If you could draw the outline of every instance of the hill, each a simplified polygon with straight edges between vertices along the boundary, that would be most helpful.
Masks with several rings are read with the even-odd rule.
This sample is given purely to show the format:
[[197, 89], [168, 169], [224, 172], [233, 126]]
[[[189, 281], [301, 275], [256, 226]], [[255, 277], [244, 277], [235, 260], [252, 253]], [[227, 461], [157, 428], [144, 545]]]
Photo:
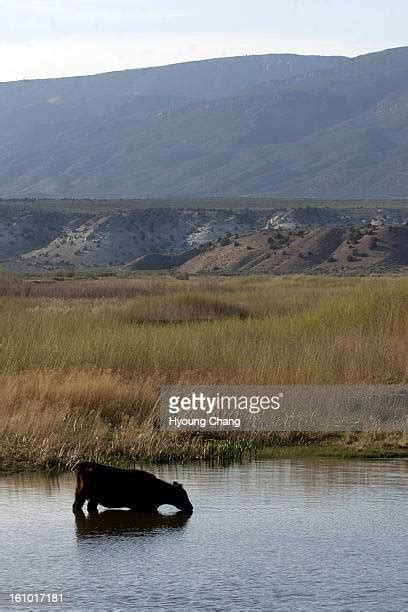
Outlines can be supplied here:
[[215, 246], [195, 256], [179, 267], [180, 271], [191, 273], [258, 273], [281, 274], [303, 273], [358, 274], [397, 272], [406, 270], [408, 266], [408, 226], [385, 226], [377, 227], [367, 226], [356, 228], [325, 227], [307, 230], [299, 229], [294, 231], [270, 229], [269, 231], [255, 232]]
[[[90, 202], [67, 203], [46, 208], [40, 203], [37, 208], [34, 201], [24, 204], [2, 202], [0, 206], [0, 262], [5, 269], [32, 273], [124, 267], [128, 270], [176, 268], [185, 264], [190, 271], [230, 271], [242, 272], [249, 270], [270, 272], [275, 270], [278, 260], [281, 272], [293, 270], [291, 260], [296, 261], [296, 269], [310, 269], [316, 266], [316, 256], [324, 258], [319, 263], [334, 253], [340, 244], [327, 243], [328, 237], [343, 236], [350, 227], [366, 226], [376, 232], [378, 227], [406, 227], [408, 220], [407, 208], [356, 207], [352, 208], [306, 206], [294, 208], [167, 208], [152, 207], [123, 209], [91, 206]], [[276, 257], [262, 266], [253, 263], [258, 256], [264, 261], [271, 255], [270, 240], [264, 253], [265, 236], [271, 238], [283, 261]], [[285, 256], [289, 239], [294, 250], [292, 260]], [[313, 258], [297, 259], [298, 253], [314, 252]], [[324, 243], [329, 252], [321, 251]], [[294, 236], [298, 236], [298, 241], [292, 244]]]
[[4, 133], [0, 152], [0, 196], [73, 197], [169, 197], [263, 195], [291, 197], [402, 197], [408, 194], [408, 175], [405, 170], [408, 157], [408, 48], [398, 48], [350, 59], [291, 56], [260, 56], [216, 60], [88, 77], [0, 85], [0, 126]]

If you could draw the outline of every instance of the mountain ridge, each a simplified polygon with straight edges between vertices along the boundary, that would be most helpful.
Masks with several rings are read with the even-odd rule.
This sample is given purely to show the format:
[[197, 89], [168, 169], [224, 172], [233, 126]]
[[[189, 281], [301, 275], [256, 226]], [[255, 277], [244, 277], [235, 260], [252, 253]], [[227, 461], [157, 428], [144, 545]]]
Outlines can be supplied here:
[[[404, 171], [408, 156], [408, 65], [408, 46], [351, 58], [286, 55], [263, 55], [191, 62], [160, 68], [165, 83], [171, 83], [174, 92], [153, 92], [158, 72], [143, 92], [129, 97], [129, 91], [114, 102], [109, 96], [99, 96], [95, 110], [92, 97], [82, 107], [77, 96], [68, 111], [62, 103], [54, 102], [50, 120], [46, 123], [47, 105], [25, 108], [13, 115], [15, 127], [9, 127], [10, 117], [4, 109], [0, 114], [3, 142], [0, 146], [0, 197], [165, 197], [264, 195], [299, 197], [405, 197], [408, 191], [408, 174]], [[197, 89], [169, 78], [181, 66], [194, 69]], [[284, 64], [288, 57], [300, 67], [318, 65], [319, 69], [292, 74], [297, 66]], [[266, 66], [271, 66], [284, 78], [265, 81]], [[197, 94], [211, 82], [212, 88], [205, 99]], [[257, 66], [257, 74], [248, 74], [250, 65]], [[0, 109], [2, 105], [2, 87], [0, 83]], [[34, 116], [38, 125], [29, 124]]]

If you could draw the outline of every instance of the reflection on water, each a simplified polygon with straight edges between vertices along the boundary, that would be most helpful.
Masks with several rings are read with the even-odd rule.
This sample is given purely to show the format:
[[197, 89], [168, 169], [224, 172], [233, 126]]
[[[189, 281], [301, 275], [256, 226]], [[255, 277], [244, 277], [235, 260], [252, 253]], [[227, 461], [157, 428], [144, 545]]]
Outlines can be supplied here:
[[2, 554], [0, 591], [55, 591], [65, 593], [64, 610], [212, 610], [216, 609], [305, 610], [403, 610], [408, 608], [407, 584], [408, 516], [408, 462], [404, 460], [365, 461], [315, 460], [260, 461], [226, 467], [200, 465], [155, 467], [153, 471], [162, 478], [183, 483], [194, 506], [192, 517], [174, 512], [174, 508], [162, 507], [160, 515], [144, 515], [121, 510], [102, 510], [96, 514], [72, 513], [75, 479], [72, 472], [58, 476], [22, 475], [0, 478], [0, 549]]
[[151, 514], [146, 514], [134, 512], [126, 510], [106, 510], [102, 512], [95, 511], [90, 513], [86, 516], [83, 511], [75, 511], [76, 532], [78, 536], [109, 535], [113, 536], [121, 534], [138, 535], [144, 535], [150, 532], [158, 534], [165, 530], [180, 529], [184, 527], [191, 515], [179, 512], [173, 515]]

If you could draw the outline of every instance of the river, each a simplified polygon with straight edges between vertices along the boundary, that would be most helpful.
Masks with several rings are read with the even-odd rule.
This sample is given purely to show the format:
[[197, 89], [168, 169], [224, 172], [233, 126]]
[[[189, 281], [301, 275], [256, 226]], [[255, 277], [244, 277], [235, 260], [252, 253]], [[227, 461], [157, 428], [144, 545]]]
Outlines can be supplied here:
[[[408, 460], [372, 460], [304, 459], [255, 461], [226, 467], [197, 464], [156, 466], [148, 468], [163, 479], [182, 481], [195, 508], [191, 518], [176, 514], [173, 508], [163, 506], [161, 516], [151, 517], [123, 511], [102, 511], [96, 516], [74, 516], [71, 510], [75, 481], [72, 472], [59, 475], [25, 474], [2, 477], [0, 483], [1, 610], [46, 609], [115, 611], [128, 610], [335, 610], [400, 611], [408, 609]], [[62, 593], [63, 605], [11, 604], [12, 594]]]

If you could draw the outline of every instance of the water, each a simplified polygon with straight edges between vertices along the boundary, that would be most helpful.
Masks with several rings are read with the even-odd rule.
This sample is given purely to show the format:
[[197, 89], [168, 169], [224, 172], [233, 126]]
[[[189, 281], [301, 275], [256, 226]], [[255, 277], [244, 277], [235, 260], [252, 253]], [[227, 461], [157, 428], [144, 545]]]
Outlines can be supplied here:
[[[153, 470], [162, 478], [183, 482], [194, 506], [194, 514], [189, 518], [171, 515], [175, 509], [163, 506], [164, 517], [139, 517], [123, 511], [105, 511], [95, 518], [76, 519], [71, 511], [74, 483], [72, 473], [56, 477], [20, 475], [0, 479], [1, 554], [0, 587], [3, 610], [22, 609], [21, 605], [12, 607], [7, 600], [8, 592], [62, 592], [65, 599], [63, 610], [247, 610], [334, 610], [400, 611], [408, 609], [408, 462], [404, 460], [369, 461], [315, 460], [273, 460], [226, 467], [190, 466], [164, 466]], [[46, 609], [38, 604], [24, 609]]]

